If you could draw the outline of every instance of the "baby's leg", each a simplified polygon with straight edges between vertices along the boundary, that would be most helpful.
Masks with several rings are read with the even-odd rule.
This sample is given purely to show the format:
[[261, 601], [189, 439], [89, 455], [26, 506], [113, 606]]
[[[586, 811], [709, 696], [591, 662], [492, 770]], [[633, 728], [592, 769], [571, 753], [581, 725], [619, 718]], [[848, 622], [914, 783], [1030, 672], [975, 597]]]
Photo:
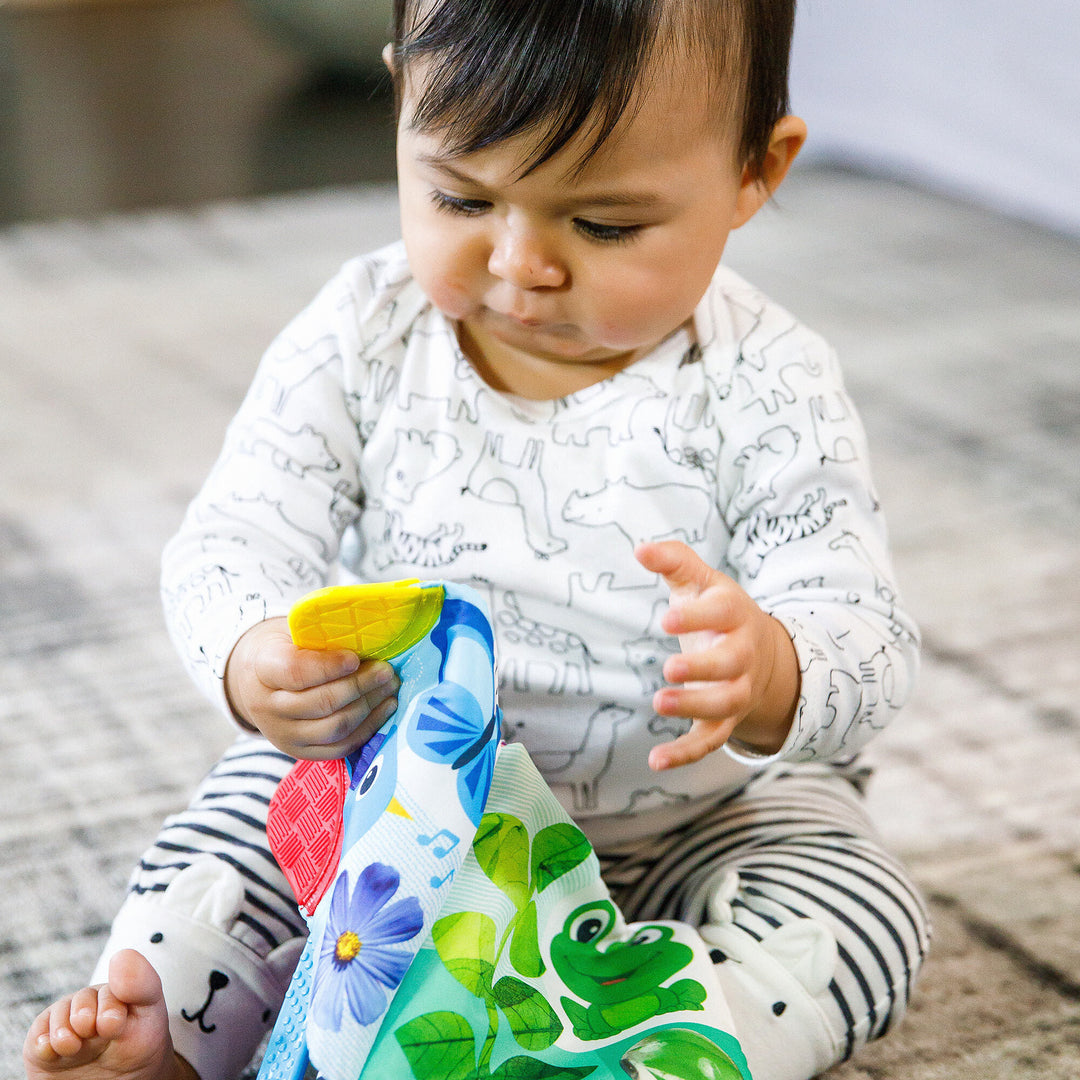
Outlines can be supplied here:
[[637, 858], [609, 868], [609, 879], [628, 919], [679, 918], [697, 926], [709, 945], [755, 1080], [808, 1080], [894, 1027], [903, 1014], [928, 944], [929, 930], [926, 908], [905, 871], [880, 843], [857, 791], [839, 772], [820, 766], [789, 766], [769, 770], [738, 795], [665, 840], [648, 867]]
[[40, 1080], [64, 1072], [73, 1080], [195, 1080], [195, 1074], [186, 1063], [175, 1055], [169, 1035], [167, 1012], [161, 984], [151, 965], [138, 953], [127, 949], [112, 957], [107, 984], [85, 988], [55, 1003], [35, 1020], [24, 1043], [24, 1063], [28, 1080]]
[[131, 879], [128, 896], [113, 922], [110, 938], [90, 982], [105, 982], [110, 957], [124, 949], [135, 949], [149, 961], [161, 982], [172, 1045], [203, 1080], [231, 1080], [241, 1074], [273, 1023], [308, 933], [289, 886], [269, 850], [265, 827], [269, 800], [293, 762], [261, 738], [243, 737], [235, 742], [202, 783], [186, 809], [166, 821], [152, 847], [145, 852]]

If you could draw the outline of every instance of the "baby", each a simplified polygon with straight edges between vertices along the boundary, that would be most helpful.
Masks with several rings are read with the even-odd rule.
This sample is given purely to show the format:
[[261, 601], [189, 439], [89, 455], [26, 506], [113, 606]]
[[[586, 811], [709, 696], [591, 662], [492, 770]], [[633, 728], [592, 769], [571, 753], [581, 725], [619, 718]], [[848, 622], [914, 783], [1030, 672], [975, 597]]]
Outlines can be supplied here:
[[[438, 577], [470, 583], [489, 599], [496, 634], [507, 737], [521, 742], [598, 853], [608, 886], [628, 919], [672, 918], [730, 928], [713, 957], [755, 1080], [806, 1080], [888, 1030], [902, 1015], [927, 946], [926, 910], [904, 871], [881, 847], [863, 809], [851, 760], [906, 700], [916, 667], [917, 632], [898, 601], [861, 429], [828, 346], [720, 263], [728, 234], [750, 219], [782, 181], [806, 138], [803, 122], [788, 113], [786, 81], [795, 0], [397, 0], [394, 41], [385, 54], [397, 95], [402, 243], [348, 263], [268, 350], [214, 469], [164, 556], [163, 584], [169, 629], [198, 683], [245, 731], [182, 814], [170, 820], [136, 872], [96, 981], [42, 1013], [25, 1042], [29, 1077], [233, 1077], [274, 1019], [304, 927], [265, 842], [266, 802], [293, 759], [341, 757], [358, 749], [396, 708], [396, 680], [388, 664], [295, 649], [282, 616], [303, 593], [332, 581]], [[235, 877], [236, 919], [226, 928], [176, 914], [162, 896], [190, 895], [195, 870], [215, 889]]]

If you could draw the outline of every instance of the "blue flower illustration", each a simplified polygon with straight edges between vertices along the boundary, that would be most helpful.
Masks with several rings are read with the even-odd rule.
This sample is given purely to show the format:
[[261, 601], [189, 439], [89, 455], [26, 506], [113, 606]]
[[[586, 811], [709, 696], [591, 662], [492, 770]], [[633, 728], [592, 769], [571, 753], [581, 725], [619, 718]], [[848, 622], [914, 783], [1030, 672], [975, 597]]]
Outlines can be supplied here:
[[388, 947], [415, 937], [423, 926], [423, 915], [416, 897], [410, 896], [389, 903], [401, 881], [396, 868], [380, 863], [371, 863], [360, 872], [355, 889], [350, 892], [348, 872], [342, 872], [335, 884], [324, 935], [315, 971], [312, 1010], [315, 1021], [322, 1027], [336, 1031], [340, 1030], [347, 1005], [349, 1014], [361, 1025], [370, 1024], [384, 1015], [387, 998], [385, 988], [392, 990], [400, 983], [412, 959], [412, 951]]

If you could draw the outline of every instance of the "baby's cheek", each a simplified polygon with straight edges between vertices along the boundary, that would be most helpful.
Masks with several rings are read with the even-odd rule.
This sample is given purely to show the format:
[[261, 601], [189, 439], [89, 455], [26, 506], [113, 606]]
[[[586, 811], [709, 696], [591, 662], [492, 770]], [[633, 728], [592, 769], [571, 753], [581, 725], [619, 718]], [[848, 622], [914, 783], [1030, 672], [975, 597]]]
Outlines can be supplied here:
[[672, 303], [669, 297], [659, 290], [629, 288], [610, 292], [600, 310], [595, 311], [595, 337], [608, 348], [626, 350], [653, 346], [680, 326], [688, 318], [684, 305]]
[[632, 308], [613, 315], [609, 314], [604, 321], [597, 324], [593, 335], [598, 343], [609, 349], [616, 350], [630, 350], [652, 347], [675, 328], [664, 322], [652, 319], [647, 312]]
[[448, 275], [430, 274], [422, 278], [418, 274], [418, 283], [436, 308], [449, 319], [460, 320], [471, 314], [475, 306], [468, 289], [465, 284]]

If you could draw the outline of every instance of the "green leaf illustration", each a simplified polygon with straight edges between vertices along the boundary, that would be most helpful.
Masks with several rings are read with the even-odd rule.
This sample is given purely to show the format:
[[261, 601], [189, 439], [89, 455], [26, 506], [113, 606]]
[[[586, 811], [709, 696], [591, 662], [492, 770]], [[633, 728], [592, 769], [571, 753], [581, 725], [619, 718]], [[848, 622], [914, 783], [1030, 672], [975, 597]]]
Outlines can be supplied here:
[[573, 869], [585, 860], [592, 852], [591, 846], [582, 831], [566, 821], [542, 828], [534, 838], [531, 856], [531, 876], [537, 892], [543, 891], [547, 886]]
[[538, 944], [537, 911], [535, 901], [531, 901], [520, 911], [514, 923], [509, 949], [509, 957], [515, 969], [521, 974], [530, 978], [536, 978], [542, 975], [546, 969]]
[[488, 813], [483, 816], [473, 842], [473, 847], [479, 866], [487, 877], [508, 896], [519, 910], [525, 905], [530, 895], [528, 879], [529, 853], [528, 833], [521, 821], [512, 815], [500, 813]]
[[556, 1041], [563, 1028], [561, 1020], [539, 991], [512, 976], [504, 976], [493, 987], [493, 997], [507, 1017], [513, 1036], [520, 1046], [529, 1051], [537, 1051], [547, 1049]]
[[714, 1042], [703, 1034], [692, 1029], [669, 1028], [651, 1032], [625, 1051], [620, 1061], [623, 1070], [630, 1075], [660, 1075], [676, 1080], [698, 1080], [706, 1076], [718, 1080], [742, 1080], [743, 1074], [731, 1057]]
[[474, 1033], [467, 1019], [459, 1014], [448, 1011], [438, 1011], [419, 1016], [399, 1027], [394, 1034], [417, 1080], [470, 1080], [476, 1073], [475, 1040]]
[[444, 960], [444, 966], [448, 973], [466, 990], [471, 994], [486, 1001], [490, 998], [494, 970], [494, 966], [482, 960], [472, 959]]
[[573, 1066], [553, 1064], [531, 1057], [520, 1056], [505, 1060], [490, 1073], [491, 1080], [580, 1080], [595, 1072], [598, 1065]]
[[494, 965], [496, 928], [492, 917], [480, 912], [459, 912], [440, 918], [432, 927], [432, 938], [440, 956], [445, 961], [451, 959], [479, 959]]
[[479, 912], [460, 912], [438, 919], [432, 929], [432, 938], [444, 967], [466, 990], [475, 996], [486, 999], [490, 997], [494, 968], [496, 926], [490, 916]]

